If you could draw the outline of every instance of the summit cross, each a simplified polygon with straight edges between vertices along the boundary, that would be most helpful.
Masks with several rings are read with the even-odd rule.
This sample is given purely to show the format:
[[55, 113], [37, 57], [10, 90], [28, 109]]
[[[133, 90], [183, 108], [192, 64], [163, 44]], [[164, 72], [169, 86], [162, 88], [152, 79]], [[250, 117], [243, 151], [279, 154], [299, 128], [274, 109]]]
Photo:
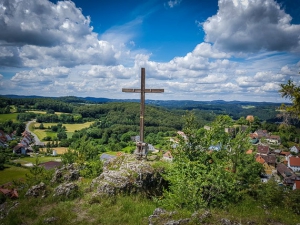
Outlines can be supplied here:
[[145, 93], [160, 93], [164, 92], [164, 89], [146, 89], [145, 86], [145, 68], [141, 68], [141, 87], [140, 89], [136, 89], [122, 88], [122, 92], [139, 93], [141, 93], [140, 102], [140, 142], [144, 143], [144, 122], [145, 104]]

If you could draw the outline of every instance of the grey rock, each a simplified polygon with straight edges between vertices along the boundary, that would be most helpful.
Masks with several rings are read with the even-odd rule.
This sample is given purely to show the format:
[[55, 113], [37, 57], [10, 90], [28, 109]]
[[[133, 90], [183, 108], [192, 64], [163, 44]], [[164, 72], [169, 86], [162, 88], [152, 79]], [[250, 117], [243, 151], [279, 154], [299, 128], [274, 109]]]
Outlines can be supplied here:
[[196, 220], [201, 223], [206, 219], [211, 217], [212, 216], [210, 212], [211, 211], [206, 210], [208, 211], [204, 211], [203, 213], [198, 212], [194, 212], [191, 217], [192, 219]]
[[130, 193], [134, 193], [139, 192], [145, 194], [150, 194], [154, 195], [162, 192], [162, 188], [166, 183], [156, 170], [147, 162], [134, 159], [136, 157], [132, 155], [124, 155], [110, 160], [104, 166], [102, 174], [98, 177], [93, 180], [91, 184], [91, 189], [95, 189], [99, 194], [114, 195], [121, 192]]
[[59, 183], [66, 182], [75, 181], [79, 179], [80, 175], [79, 171], [74, 164], [70, 164], [56, 169], [51, 180], [52, 183]]
[[54, 191], [54, 196], [53, 194], [54, 198], [56, 196], [63, 196], [68, 197], [72, 195], [73, 194], [78, 191], [78, 185], [73, 183], [65, 183], [61, 184], [57, 187], [56, 187]]
[[52, 223], [58, 220], [56, 217], [51, 217], [44, 219], [44, 223], [48, 224], [51, 223]]
[[236, 222], [232, 221], [228, 220], [230, 219], [222, 218], [220, 222], [221, 222], [222, 225], [241, 225], [241, 223]]
[[26, 194], [24, 195], [28, 196], [32, 196], [37, 197], [41, 195], [41, 196], [45, 196], [45, 190], [46, 186], [42, 181], [40, 184], [33, 186], [27, 190]]

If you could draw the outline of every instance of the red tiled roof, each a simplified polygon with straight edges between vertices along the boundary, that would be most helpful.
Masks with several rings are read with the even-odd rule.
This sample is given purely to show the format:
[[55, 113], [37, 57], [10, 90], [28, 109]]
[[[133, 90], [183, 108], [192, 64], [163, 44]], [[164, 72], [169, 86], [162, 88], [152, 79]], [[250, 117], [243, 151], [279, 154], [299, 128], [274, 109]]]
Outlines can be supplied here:
[[257, 156], [256, 161], [262, 164], [266, 163], [265, 162], [265, 161], [261, 156]]
[[290, 157], [289, 160], [291, 166], [299, 166], [300, 168], [300, 158], [294, 157]]
[[257, 151], [258, 149], [258, 153], [263, 154], [268, 154], [269, 152], [269, 146], [266, 146], [260, 145], [256, 148], [258, 148]]
[[285, 155], [286, 156], [290, 155], [290, 152], [286, 152], [282, 151], [281, 150], [280, 155]]
[[253, 152], [253, 150], [249, 149], [250, 150], [246, 151], [246, 154], [252, 154]]

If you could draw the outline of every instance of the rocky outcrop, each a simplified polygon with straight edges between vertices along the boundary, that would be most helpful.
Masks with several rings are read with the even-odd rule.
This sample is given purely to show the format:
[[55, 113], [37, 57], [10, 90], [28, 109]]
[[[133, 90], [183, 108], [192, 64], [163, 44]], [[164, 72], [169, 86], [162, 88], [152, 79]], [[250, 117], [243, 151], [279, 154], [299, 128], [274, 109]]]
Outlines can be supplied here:
[[31, 196], [36, 197], [41, 196], [42, 198], [46, 197], [46, 186], [42, 181], [40, 184], [32, 186], [32, 187], [28, 189], [25, 195], [27, 196]]
[[70, 165], [66, 165], [58, 169], [56, 169], [53, 175], [51, 182], [54, 183], [58, 183], [74, 181], [78, 180], [80, 175], [79, 172], [79, 171], [74, 164], [68, 164]]
[[54, 191], [53, 197], [57, 196], [68, 197], [76, 197], [78, 194], [78, 185], [74, 183], [63, 183], [56, 187]]
[[147, 161], [138, 160], [137, 161], [133, 155], [123, 155], [116, 158], [112, 159], [108, 162], [104, 164], [103, 173], [92, 181], [91, 186], [92, 189], [96, 189], [97, 194], [114, 195], [121, 192], [126, 193], [135, 193], [137, 192], [148, 195], [156, 195], [161, 194], [163, 186], [166, 186], [166, 183], [160, 174], [161, 171], [152, 167]]

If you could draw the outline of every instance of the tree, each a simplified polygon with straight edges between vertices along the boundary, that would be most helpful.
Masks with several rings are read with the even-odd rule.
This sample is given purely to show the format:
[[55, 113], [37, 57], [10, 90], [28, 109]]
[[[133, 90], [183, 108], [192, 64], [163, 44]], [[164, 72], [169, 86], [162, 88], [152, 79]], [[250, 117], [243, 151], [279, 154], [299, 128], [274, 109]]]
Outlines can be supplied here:
[[58, 133], [57, 136], [58, 140], [67, 139], [67, 135], [65, 131], [62, 131]]
[[295, 118], [299, 119], [300, 115], [300, 86], [296, 86], [296, 85], [292, 80], [288, 80], [287, 84], [280, 84], [281, 90], [280, 88], [279, 92], [283, 98], [290, 100], [292, 103], [292, 105], [287, 105], [283, 104], [280, 109], [281, 109], [281, 116], [286, 124], [290, 124], [291, 121]]
[[[228, 205], [230, 203], [236, 203], [240, 199], [244, 192], [252, 191], [254, 186], [260, 182], [259, 176], [263, 168], [251, 157], [244, 154], [249, 147], [249, 140], [247, 134], [240, 132], [234, 137], [225, 132], [224, 128], [232, 125], [232, 119], [228, 116], [218, 116], [211, 126], [211, 130], [199, 129], [195, 126], [193, 114], [186, 117], [186, 124], [184, 130], [188, 140], [181, 140], [179, 148], [171, 152], [174, 157], [174, 161], [168, 168], [165, 178], [170, 184], [169, 190], [166, 190], [162, 202], [163, 206], [171, 208], [185, 208], [192, 211], [207, 207], [216, 206], [220, 207]], [[220, 150], [208, 151], [209, 147], [217, 144], [220, 146]]]

